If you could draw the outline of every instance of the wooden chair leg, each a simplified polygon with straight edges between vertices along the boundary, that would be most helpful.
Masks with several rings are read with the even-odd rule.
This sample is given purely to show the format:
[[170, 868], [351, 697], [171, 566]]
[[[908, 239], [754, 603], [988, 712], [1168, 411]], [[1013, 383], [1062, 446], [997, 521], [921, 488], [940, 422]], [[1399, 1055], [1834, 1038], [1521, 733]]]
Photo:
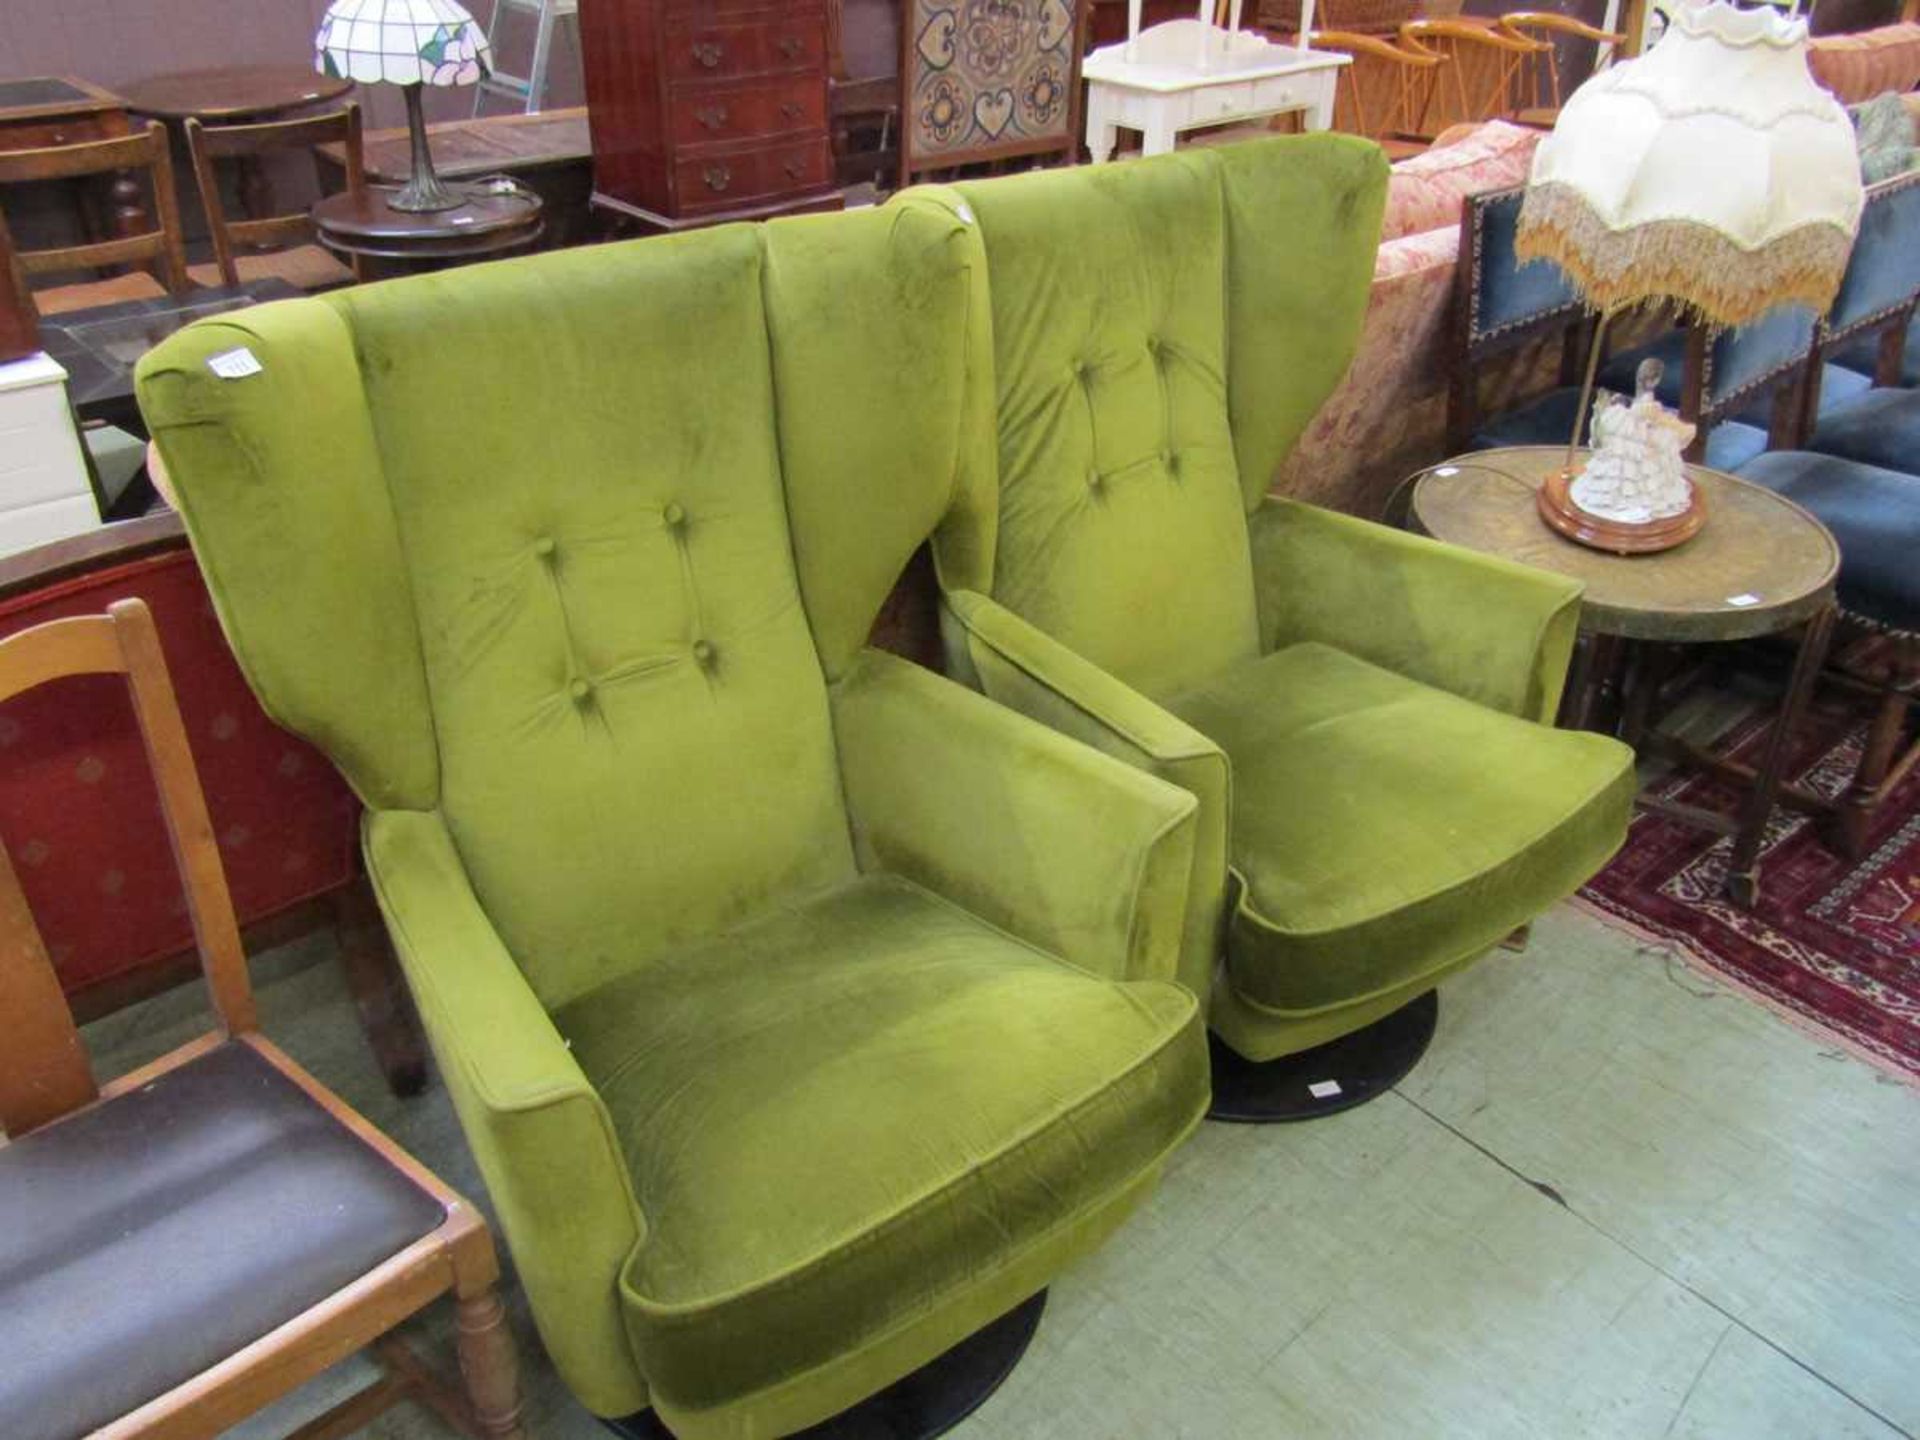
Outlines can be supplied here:
[[1910, 698], [1895, 689], [1885, 693], [1870, 729], [1859, 766], [1835, 816], [1836, 842], [1847, 859], [1858, 860], [1865, 854], [1872, 818], [1901, 740]]
[[503, 1306], [494, 1287], [490, 1285], [456, 1301], [457, 1347], [460, 1367], [479, 1431], [488, 1440], [527, 1440], [523, 1425], [516, 1350]]
[[416, 1013], [365, 877], [361, 877], [331, 897], [338, 948], [345, 977], [375, 1057], [394, 1094], [406, 1099], [425, 1090], [427, 1071], [424, 1042]]

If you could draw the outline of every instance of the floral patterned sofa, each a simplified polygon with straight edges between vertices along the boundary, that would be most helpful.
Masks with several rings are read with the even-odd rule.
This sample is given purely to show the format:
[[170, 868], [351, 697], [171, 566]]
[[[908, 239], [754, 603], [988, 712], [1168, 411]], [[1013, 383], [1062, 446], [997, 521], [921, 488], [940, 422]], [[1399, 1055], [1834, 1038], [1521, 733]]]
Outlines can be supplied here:
[[[1469, 195], [1523, 183], [1542, 132], [1496, 121], [1446, 131], [1431, 150], [1394, 165], [1367, 315], [1355, 361], [1274, 480], [1274, 491], [1359, 515], [1376, 516], [1406, 471], [1437, 458], [1444, 443], [1449, 312], [1463, 203]], [[1540, 357], [1524, 353], [1510, 375], [1493, 379], [1495, 387], [1532, 385]]]

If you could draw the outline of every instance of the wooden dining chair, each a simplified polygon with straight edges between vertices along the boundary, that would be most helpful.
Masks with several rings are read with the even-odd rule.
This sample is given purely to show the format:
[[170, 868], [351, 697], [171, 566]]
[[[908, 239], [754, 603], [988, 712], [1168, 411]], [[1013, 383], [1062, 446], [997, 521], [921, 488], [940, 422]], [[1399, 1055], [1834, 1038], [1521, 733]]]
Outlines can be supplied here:
[[[474, 1208], [328, 1091], [260, 1033], [232, 904], [153, 619], [142, 601], [119, 600], [106, 613], [55, 620], [0, 641], [0, 699], [73, 676], [126, 676], [217, 1021], [216, 1028], [113, 1083], [98, 1085], [12, 865], [21, 836], [0, 847], [0, 1216], [0, 1423], [11, 1440], [180, 1440], [217, 1434], [364, 1347], [381, 1363], [382, 1378], [295, 1433], [303, 1440], [344, 1435], [403, 1398], [417, 1398], [473, 1440], [523, 1440], [513, 1344], [495, 1288], [499, 1270], [488, 1227]], [[446, 1293], [454, 1295], [466, 1401], [442, 1384], [391, 1332], [401, 1322]]]
[[1422, 118], [1432, 109], [1431, 95], [1447, 62], [1442, 55], [1397, 44], [1389, 37], [1337, 30], [1316, 30], [1309, 35], [1310, 48], [1351, 55], [1354, 63], [1341, 69], [1336, 81], [1336, 128], [1375, 139], [1393, 162], [1429, 149], [1433, 135], [1420, 129]]
[[133, 207], [118, 207], [115, 225], [125, 227], [114, 237], [33, 250], [18, 250], [17, 261], [27, 277], [65, 274], [125, 266], [148, 267], [107, 277], [60, 284], [33, 290], [31, 299], [42, 316], [129, 300], [157, 298], [189, 289], [170, 152], [164, 128], [156, 121], [126, 137], [31, 149], [0, 152], [0, 189], [31, 184], [144, 174], [152, 203], [145, 213], [153, 229], [132, 229], [141, 213]]
[[220, 189], [221, 162], [229, 162], [244, 175], [270, 156], [305, 150], [318, 170], [318, 146], [340, 144], [347, 189], [358, 195], [365, 186], [362, 123], [359, 107], [351, 102], [338, 110], [313, 117], [244, 125], [208, 126], [191, 117], [185, 123], [188, 148], [215, 255], [213, 262], [191, 266], [188, 273], [197, 284], [234, 286], [249, 281], [278, 277], [310, 293], [356, 282], [358, 269], [347, 266], [317, 243], [315, 226], [308, 211], [250, 218], [231, 218]]
[[1421, 18], [1404, 23], [1399, 38], [1407, 47], [1445, 58], [1448, 83], [1433, 87], [1428, 108], [1420, 121], [1421, 131], [1436, 133], [1451, 124], [1515, 118], [1523, 106], [1523, 86], [1529, 64], [1552, 45], [1536, 40], [1476, 18]]
[[1546, 48], [1527, 57], [1520, 78], [1522, 102], [1514, 117], [1518, 123], [1548, 130], [1556, 123], [1564, 99], [1559, 50], [1562, 40], [1589, 42], [1596, 47], [1592, 74], [1606, 68], [1626, 41], [1626, 34], [1607, 31], [1552, 11], [1521, 11], [1501, 15], [1497, 28], [1522, 39], [1544, 42]]

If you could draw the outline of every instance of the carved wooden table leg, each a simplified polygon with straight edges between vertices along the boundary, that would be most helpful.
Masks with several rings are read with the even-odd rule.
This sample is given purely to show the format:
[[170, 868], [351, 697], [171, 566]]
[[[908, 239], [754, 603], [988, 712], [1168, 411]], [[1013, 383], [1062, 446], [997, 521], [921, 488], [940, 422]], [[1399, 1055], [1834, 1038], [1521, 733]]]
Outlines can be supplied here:
[[1742, 804], [1725, 886], [1729, 898], [1742, 908], [1751, 908], [1758, 898], [1756, 865], [1766, 823], [1771, 814], [1782, 782], [1793, 733], [1803, 716], [1824, 660], [1835, 618], [1835, 607], [1830, 603], [1817, 612], [1804, 628], [1784, 701], [1768, 737], [1756, 778]]
[[518, 1375], [517, 1355], [503, 1306], [494, 1287], [490, 1286], [456, 1301], [457, 1348], [460, 1366], [479, 1430], [489, 1440], [526, 1440]]

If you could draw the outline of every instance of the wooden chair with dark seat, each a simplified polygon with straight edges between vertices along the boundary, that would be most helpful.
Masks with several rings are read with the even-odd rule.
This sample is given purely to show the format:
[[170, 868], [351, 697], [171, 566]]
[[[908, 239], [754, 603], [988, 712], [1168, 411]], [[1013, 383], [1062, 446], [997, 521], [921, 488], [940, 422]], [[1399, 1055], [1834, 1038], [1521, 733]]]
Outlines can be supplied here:
[[1530, 65], [1553, 46], [1475, 18], [1423, 18], [1403, 23], [1398, 36], [1406, 47], [1442, 57], [1448, 62], [1446, 73], [1449, 83], [1433, 87], [1427, 112], [1418, 119], [1421, 133], [1437, 133], [1452, 124], [1516, 118], [1523, 107], [1524, 85]]
[[840, 184], [890, 185], [899, 166], [900, 76], [899, 6], [896, 0], [828, 0], [829, 130]]
[[[232, 905], [153, 619], [142, 602], [127, 599], [98, 614], [53, 621], [0, 641], [0, 698], [84, 675], [126, 676], [197, 940], [217, 1027], [124, 1078], [98, 1086], [13, 867], [14, 834], [0, 851], [0, 1216], [0, 1413], [9, 1440], [206, 1436], [221, 1432], [360, 1349], [372, 1346], [385, 1376], [297, 1433], [309, 1440], [345, 1434], [403, 1397], [416, 1397], [474, 1440], [521, 1440], [514, 1348], [495, 1289], [498, 1268], [489, 1230], [477, 1211], [302, 1070], [259, 1031]], [[446, 1293], [455, 1296], [459, 1350], [469, 1403], [446, 1388], [389, 1332]]]
[[[49, 315], [126, 301], [183, 293], [189, 288], [171, 159], [164, 127], [151, 121], [143, 131], [119, 138], [0, 153], [0, 188], [99, 177], [104, 182], [132, 173], [144, 174], [152, 203], [145, 213], [154, 228], [73, 244], [17, 252], [18, 263], [27, 277], [81, 273], [123, 266], [147, 266], [112, 276], [49, 286], [31, 292], [39, 314]], [[122, 207], [121, 220], [139, 213]]]
[[1591, 74], [1605, 68], [1628, 38], [1623, 34], [1606, 31], [1554, 11], [1519, 11], [1501, 16], [1498, 28], [1525, 40], [1544, 42], [1546, 47], [1528, 57], [1521, 76], [1521, 107], [1513, 116], [1520, 124], [1550, 130], [1556, 122], [1564, 100], [1559, 48], [1563, 41], [1592, 43], [1596, 48]]
[[306, 118], [231, 126], [208, 126], [191, 117], [185, 123], [188, 147], [215, 254], [214, 262], [189, 267], [189, 275], [197, 284], [233, 286], [248, 281], [277, 277], [311, 293], [356, 282], [359, 273], [317, 244], [315, 227], [309, 212], [250, 218], [231, 218], [220, 189], [220, 162], [231, 162], [237, 168], [258, 167], [265, 157], [306, 150], [318, 170], [317, 146], [340, 144], [347, 190], [358, 195], [365, 185], [361, 114], [358, 105], [349, 104], [334, 112]]
[[1336, 128], [1375, 139], [1393, 162], [1429, 149], [1434, 134], [1422, 129], [1422, 120], [1432, 109], [1432, 95], [1447, 61], [1441, 54], [1394, 43], [1391, 37], [1336, 30], [1316, 30], [1309, 35], [1310, 48], [1348, 54], [1354, 62], [1340, 71], [1336, 83]]

